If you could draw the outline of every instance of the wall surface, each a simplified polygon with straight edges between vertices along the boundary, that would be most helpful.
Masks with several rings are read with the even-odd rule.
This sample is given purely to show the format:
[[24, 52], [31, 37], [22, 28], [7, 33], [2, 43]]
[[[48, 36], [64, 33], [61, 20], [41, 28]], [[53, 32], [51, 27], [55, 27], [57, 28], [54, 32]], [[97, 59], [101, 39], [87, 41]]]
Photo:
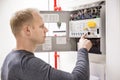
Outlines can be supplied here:
[[119, 63], [120, 59], [120, 0], [107, 0], [106, 3], [106, 23], [107, 21], [106, 25], [107, 23], [106, 28], [106, 66], [107, 72], [106, 70], [107, 77], [106, 75], [106, 80], [120, 80], [120, 61]]

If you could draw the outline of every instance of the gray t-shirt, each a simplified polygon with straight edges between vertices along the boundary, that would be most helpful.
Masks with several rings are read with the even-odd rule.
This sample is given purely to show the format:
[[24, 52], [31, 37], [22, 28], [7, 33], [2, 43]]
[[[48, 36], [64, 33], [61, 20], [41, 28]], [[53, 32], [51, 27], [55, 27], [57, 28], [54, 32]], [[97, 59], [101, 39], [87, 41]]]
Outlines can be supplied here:
[[72, 73], [70, 73], [59, 70], [53, 68], [48, 64], [42, 60], [34, 56], [34, 54], [28, 51], [24, 50], [18, 50], [10, 52], [7, 56], [4, 62], [1, 71], [2, 69], [1, 76], [1, 80], [89, 80], [89, 64], [88, 53], [86, 49], [84, 48], [83, 48], [79, 50], [77, 56], [77, 60], [75, 68], [73, 69]]

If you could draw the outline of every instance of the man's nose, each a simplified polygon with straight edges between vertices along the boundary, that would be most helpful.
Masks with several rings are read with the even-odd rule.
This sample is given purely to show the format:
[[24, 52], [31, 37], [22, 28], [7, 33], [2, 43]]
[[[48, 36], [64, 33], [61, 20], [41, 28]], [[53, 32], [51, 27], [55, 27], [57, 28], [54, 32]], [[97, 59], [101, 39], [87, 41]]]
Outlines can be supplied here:
[[48, 32], [49, 31], [45, 26], [45, 32]]

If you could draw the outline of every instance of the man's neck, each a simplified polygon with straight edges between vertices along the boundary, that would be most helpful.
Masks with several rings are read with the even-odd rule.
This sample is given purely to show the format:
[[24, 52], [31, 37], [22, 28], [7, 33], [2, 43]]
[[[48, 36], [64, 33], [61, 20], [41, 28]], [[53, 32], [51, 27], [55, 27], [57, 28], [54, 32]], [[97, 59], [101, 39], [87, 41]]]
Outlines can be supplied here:
[[35, 49], [36, 46], [34, 46], [36, 45], [30, 42], [31, 41], [23, 40], [17, 40], [16, 43], [16, 50], [25, 50], [33, 53]]

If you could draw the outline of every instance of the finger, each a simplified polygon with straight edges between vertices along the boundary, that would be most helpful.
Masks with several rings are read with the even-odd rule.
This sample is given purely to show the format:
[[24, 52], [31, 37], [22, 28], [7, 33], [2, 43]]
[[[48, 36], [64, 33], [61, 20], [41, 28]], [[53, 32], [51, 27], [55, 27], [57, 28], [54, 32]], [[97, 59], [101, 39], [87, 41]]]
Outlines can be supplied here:
[[85, 34], [81, 36], [81, 39], [85, 39], [85, 38], [87, 34]]

